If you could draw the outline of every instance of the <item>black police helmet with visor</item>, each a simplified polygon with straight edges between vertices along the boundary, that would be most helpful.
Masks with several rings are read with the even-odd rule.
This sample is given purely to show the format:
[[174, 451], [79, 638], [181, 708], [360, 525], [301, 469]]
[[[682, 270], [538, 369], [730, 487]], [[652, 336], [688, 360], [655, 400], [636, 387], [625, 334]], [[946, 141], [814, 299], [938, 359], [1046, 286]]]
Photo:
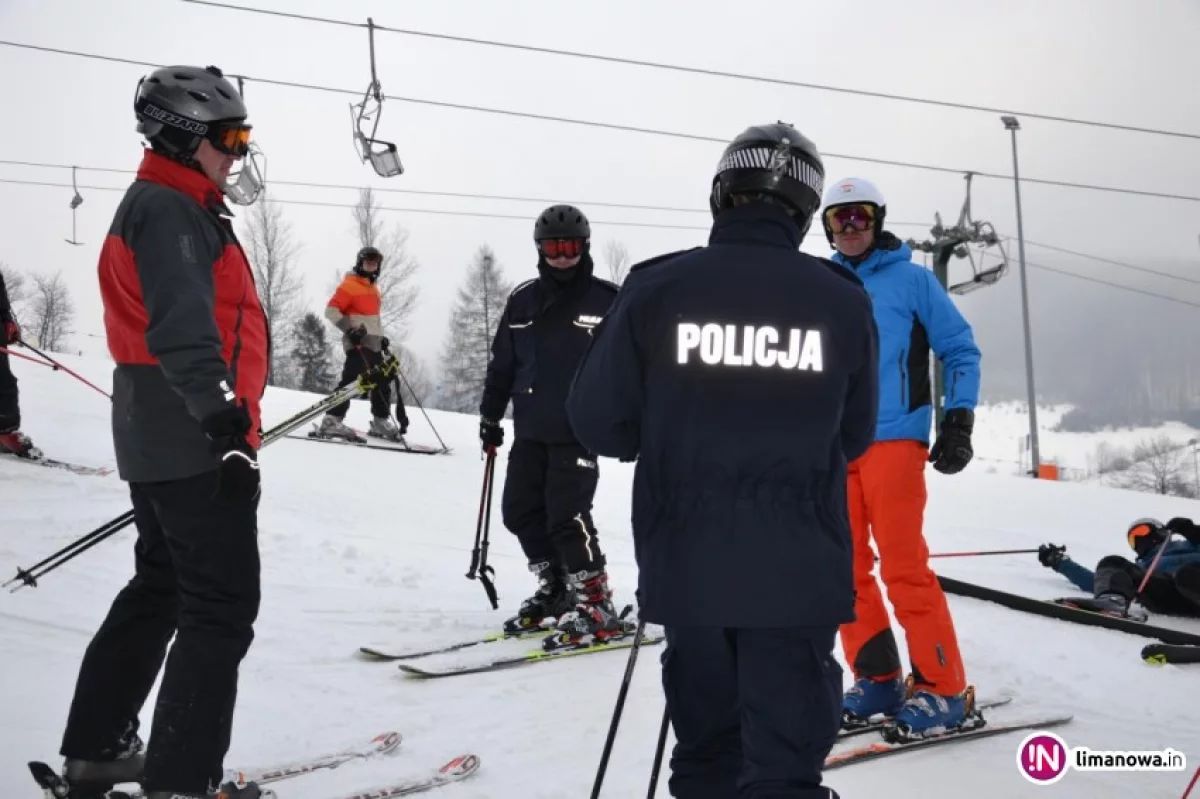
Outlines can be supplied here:
[[[355, 265], [353, 270], [355, 274], [368, 279], [372, 282], [376, 282], [381, 272], [384, 258], [382, 252], [373, 246], [368, 245], [361, 248], [357, 253]], [[363, 268], [364, 262], [368, 260], [376, 263], [377, 265], [374, 271], [367, 271]]]
[[146, 139], [153, 150], [192, 168], [200, 169], [194, 156], [202, 141], [207, 141], [219, 152], [233, 156], [241, 161], [240, 167], [231, 173], [222, 190], [231, 201], [239, 205], [250, 205], [259, 197], [264, 185], [263, 171], [260, 164], [261, 152], [250, 140], [251, 125], [246, 123], [247, 111], [240, 94], [217, 67], [170, 66], [158, 69], [140, 80], [135, 95], [134, 109], [138, 122], [137, 129]]
[[710, 208], [715, 218], [722, 210], [733, 207], [737, 196], [747, 196], [782, 205], [795, 220], [803, 240], [821, 203], [825, 173], [824, 165], [815, 144], [791, 125], [781, 121], [776, 123], [749, 127], [740, 134], [725, 148], [714, 175], [710, 196]]
[[556, 267], [550, 275], [558, 280], [572, 277], [589, 252], [591, 231], [588, 219], [582, 211], [572, 205], [555, 205], [544, 210], [536, 220], [533, 237], [542, 261], [569, 259], [579, 259], [568, 268]]

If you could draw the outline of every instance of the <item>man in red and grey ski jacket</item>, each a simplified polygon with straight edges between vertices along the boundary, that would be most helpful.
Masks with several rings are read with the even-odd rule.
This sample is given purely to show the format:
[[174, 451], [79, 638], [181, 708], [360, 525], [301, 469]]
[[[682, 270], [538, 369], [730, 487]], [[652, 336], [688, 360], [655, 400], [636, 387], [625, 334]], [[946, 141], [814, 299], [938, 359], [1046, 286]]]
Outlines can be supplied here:
[[268, 328], [249, 264], [225, 214], [230, 214], [212, 182], [200, 173], [148, 149], [133, 183], [117, 212], [100, 256], [99, 275], [110, 352], [116, 364], [113, 386], [113, 436], [120, 477], [131, 482], [176, 480], [216, 469], [221, 462], [203, 428], [219, 414], [234, 416], [243, 404], [250, 420], [245, 443], [256, 450], [260, 442], [260, 400], [266, 385], [269, 350]]
[[[247, 259], [234, 234], [225, 198], [244, 206], [258, 198], [262, 185], [244, 104], [237, 90], [216, 67], [169, 66], [154, 71], [139, 82], [134, 108], [147, 147], [134, 180], [117, 209], [100, 253], [98, 272], [109, 351], [114, 359], [112, 425], [118, 470], [128, 485], [137, 533], [135, 575], [118, 594], [84, 654], [62, 739], [63, 775], [73, 786], [141, 782], [148, 797], [211, 797], [222, 777], [236, 703], [239, 665], [252, 643], [261, 598], [258, 538], [260, 403], [266, 384], [270, 346], [267, 322]], [[138, 730], [143, 707], [160, 671], [161, 679], [144, 756]], [[253, 783], [241, 789], [227, 783], [218, 794], [229, 799], [258, 799]], [[230, 180], [235, 162], [241, 164], [235, 183]]]

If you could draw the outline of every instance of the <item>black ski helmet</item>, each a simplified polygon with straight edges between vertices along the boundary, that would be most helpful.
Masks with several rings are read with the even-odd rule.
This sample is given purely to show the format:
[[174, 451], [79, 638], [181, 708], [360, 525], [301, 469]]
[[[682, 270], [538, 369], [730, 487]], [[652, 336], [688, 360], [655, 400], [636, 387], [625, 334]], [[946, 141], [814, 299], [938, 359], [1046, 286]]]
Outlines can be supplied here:
[[740, 193], [764, 194], [778, 198], [792, 213], [800, 227], [802, 237], [806, 234], [822, 200], [825, 172], [823, 162], [814, 143], [789, 124], [781, 121], [776, 123], [749, 127], [740, 134], [725, 148], [714, 175], [710, 197], [710, 208], [714, 216], [732, 205], [732, 195]]
[[[377, 280], [382, 269], [384, 259], [381, 251], [373, 246], [364, 246], [358, 251], [354, 268], [355, 274], [369, 279], [373, 282]], [[375, 260], [379, 263], [378, 268], [372, 273], [365, 272], [362, 268], [364, 261], [368, 259]]]
[[581, 238], [589, 241], [591, 234], [590, 225], [586, 216], [581, 210], [569, 205], [554, 205], [544, 210], [539, 216], [535, 224], [534, 237], [535, 242], [545, 239], [564, 239]]
[[137, 129], [156, 150], [181, 160], [191, 159], [203, 138], [215, 142], [222, 123], [234, 123], [245, 126], [247, 110], [240, 94], [217, 67], [170, 66], [158, 69], [141, 79], [136, 90], [134, 108], [138, 122]]

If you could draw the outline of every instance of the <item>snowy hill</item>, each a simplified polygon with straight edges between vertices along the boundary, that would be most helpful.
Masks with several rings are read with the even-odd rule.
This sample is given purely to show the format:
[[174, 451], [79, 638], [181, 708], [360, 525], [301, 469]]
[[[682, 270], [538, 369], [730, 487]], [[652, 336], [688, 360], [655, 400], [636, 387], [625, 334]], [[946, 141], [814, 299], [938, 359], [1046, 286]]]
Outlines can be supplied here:
[[[243, 666], [229, 766], [291, 759], [394, 728], [406, 736], [397, 755], [280, 784], [286, 799], [322, 799], [441, 763], [464, 750], [479, 754], [483, 766], [473, 778], [430, 794], [445, 799], [588, 797], [627, 658], [627, 650], [427, 683], [405, 679], [392, 664], [360, 662], [352, 654], [362, 644], [422, 649], [492, 631], [533, 587], [516, 540], [501, 526], [498, 503], [504, 469], [498, 469], [490, 555], [502, 608], [493, 612], [479, 583], [466, 579], [483, 470], [473, 417], [431, 411], [436, 428], [454, 454], [426, 457], [283, 439], [262, 452], [264, 497], [260, 516], [264, 587], [256, 639]], [[970, 678], [981, 695], [1011, 693], [1016, 701], [989, 716], [999, 721], [1065, 710], [1076, 718], [1058, 731], [1070, 744], [1109, 750], [1178, 750], [1189, 757], [1185, 773], [1069, 773], [1049, 790], [1028, 784], [1015, 767], [1020, 732], [831, 771], [826, 780], [846, 798], [971, 795], [975, 799], [1048, 795], [1086, 799], [1179, 797], [1200, 759], [1200, 731], [1194, 723], [1199, 666], [1153, 668], [1137, 657], [1146, 639], [1023, 614], [974, 600], [950, 597]], [[54, 763], [81, 654], [114, 595], [132, 573], [132, 530], [126, 530], [45, 577], [38, 588], [0, 594], [0, 797], [35, 796], [25, 762], [37, 758]], [[931, 472], [927, 530], [932, 552], [1067, 545], [1072, 556], [1090, 567], [1106, 553], [1126, 554], [1123, 529], [1136, 516], [1200, 516], [1200, 503], [1085, 485], [1020, 479], [981, 462], [954, 478]], [[94, 478], [0, 460], [0, 580], [129, 509], [125, 486], [114, 476]], [[16, 360], [27, 431], [50, 456], [91, 464], [113, 464], [107, 401], [63, 374]], [[605, 783], [605, 797], [644, 796], [662, 708], [657, 646], [642, 650]], [[628, 521], [631, 466], [603, 460], [595, 513], [619, 603], [632, 602], [635, 571]], [[937, 559], [940, 574], [1039, 598], [1077, 593], [1063, 578], [1040, 567], [1034, 555]], [[311, 403], [314, 396], [271, 389], [263, 406], [267, 427]], [[64, 362], [107, 390], [111, 364], [101, 359], [63, 358]], [[419, 412], [410, 411], [412, 441], [438, 443]], [[1200, 632], [1200, 621], [1155, 619], [1160, 623]], [[349, 420], [365, 425], [367, 404], [355, 402]], [[441, 656], [442, 661], [467, 662], [478, 653]], [[1016, 459], [1010, 438], [996, 457]], [[523, 651], [517, 641], [487, 647]], [[657, 796], [667, 797], [665, 764]], [[148, 733], [152, 703], [142, 715]], [[981, 455], [993, 439], [982, 435]]]

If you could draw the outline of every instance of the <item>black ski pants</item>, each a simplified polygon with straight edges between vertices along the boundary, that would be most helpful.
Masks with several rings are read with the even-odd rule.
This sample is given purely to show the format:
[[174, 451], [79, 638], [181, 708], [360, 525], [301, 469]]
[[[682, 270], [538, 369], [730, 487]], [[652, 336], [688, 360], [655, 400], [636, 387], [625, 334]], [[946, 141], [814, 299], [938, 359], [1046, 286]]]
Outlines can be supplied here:
[[[346, 353], [346, 358], [338, 388], [342, 388], [354, 382], [362, 374], [383, 361], [383, 354], [362, 346]], [[369, 396], [372, 416], [386, 418], [391, 416], [391, 381], [387, 381], [370, 391]], [[350, 399], [329, 410], [329, 415], [344, 419], [350, 407]], [[406, 418], [403, 406], [398, 404], [396, 416], [400, 419]]]
[[10, 368], [9, 357], [7, 353], [0, 353], [0, 434], [14, 432], [20, 428], [21, 421], [19, 407], [19, 398], [17, 380]]
[[598, 481], [597, 459], [578, 444], [550, 444], [519, 438], [514, 441], [509, 454], [502, 500], [502, 517], [506, 528], [516, 535], [530, 564], [548, 561], [566, 570], [567, 574], [602, 569], [606, 564], [591, 515], [592, 504]]
[[[84, 655], [60, 752], [65, 757], [93, 760], [109, 760], [127, 731], [137, 732], [138, 716], [166, 659], [146, 751], [145, 789], [203, 793], [219, 779], [230, 740], [240, 664], [251, 644], [260, 601], [260, 564], [257, 537], [257, 500], [238, 505], [224, 505], [212, 500], [218, 481], [216, 471], [177, 481], [129, 484], [136, 528], [135, 575], [119, 593]], [[176, 636], [167, 656], [168, 642]]]
[[[1151, 612], [1173, 615], [1200, 617], [1200, 563], [1183, 565], [1170, 575], [1155, 573], [1150, 576], [1139, 602]], [[1094, 578], [1093, 591], [1095, 596], [1107, 593], [1115, 593], [1128, 600], [1132, 599], [1145, 576], [1146, 570], [1138, 564], [1120, 556], [1110, 555], [1098, 562]]]
[[669, 793], [681, 799], [837, 799], [837, 794], [821, 785], [824, 762], [836, 741], [842, 713], [842, 669], [832, 655], [838, 627], [771, 628], [666, 627], [667, 646], [662, 656], [663, 683], [668, 711], [677, 741], [670, 759]]

